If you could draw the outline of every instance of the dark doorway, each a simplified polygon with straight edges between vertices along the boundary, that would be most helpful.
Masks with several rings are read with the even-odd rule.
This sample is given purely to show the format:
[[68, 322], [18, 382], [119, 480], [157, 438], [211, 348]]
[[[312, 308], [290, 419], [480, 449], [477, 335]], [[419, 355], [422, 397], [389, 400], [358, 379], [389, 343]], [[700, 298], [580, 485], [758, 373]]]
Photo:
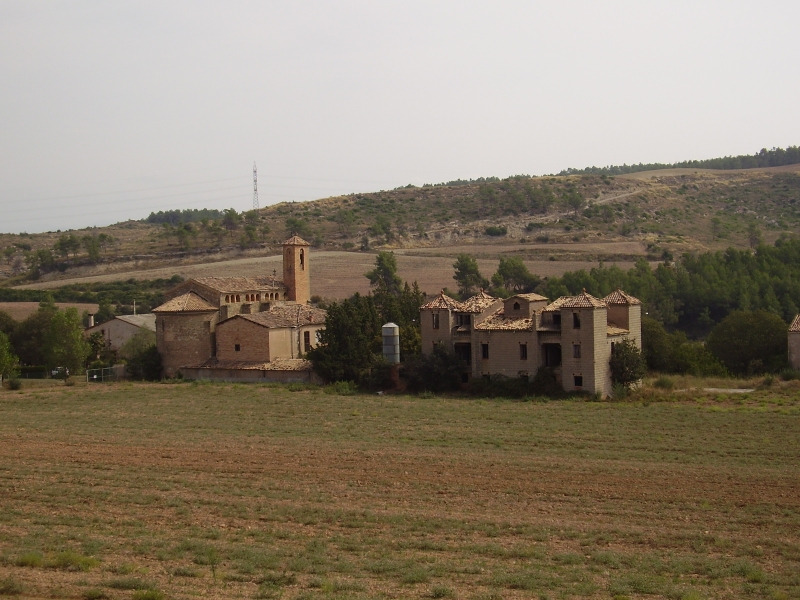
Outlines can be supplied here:
[[554, 368], [562, 365], [562, 353], [560, 344], [547, 343], [542, 345], [544, 361], [544, 366]]

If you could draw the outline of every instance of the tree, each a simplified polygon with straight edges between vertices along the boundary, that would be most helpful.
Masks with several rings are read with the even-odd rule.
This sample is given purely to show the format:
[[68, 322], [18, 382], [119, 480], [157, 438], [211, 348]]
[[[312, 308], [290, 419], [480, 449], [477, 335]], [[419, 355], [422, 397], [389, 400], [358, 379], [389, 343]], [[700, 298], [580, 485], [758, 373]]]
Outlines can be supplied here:
[[334, 302], [328, 307], [325, 328], [320, 333], [320, 344], [308, 352], [307, 356], [320, 376], [329, 381], [362, 381], [368, 374], [371, 368], [379, 361], [381, 344], [381, 321], [373, 299], [356, 294], [340, 303]]
[[489, 281], [481, 275], [477, 262], [474, 258], [467, 254], [459, 254], [456, 261], [453, 265], [455, 272], [453, 279], [457, 282], [460, 295], [464, 298], [468, 297], [476, 293], [479, 289], [489, 287]]
[[338, 225], [341, 236], [346, 236], [350, 234], [356, 221], [356, 217], [352, 210], [348, 210], [340, 209], [334, 217], [334, 222]]
[[376, 258], [375, 264], [375, 268], [364, 275], [369, 279], [371, 286], [380, 292], [387, 293], [393, 295], [399, 295], [403, 283], [401, 278], [397, 274], [397, 265], [396, 258], [393, 252], [381, 251]]
[[52, 317], [58, 310], [53, 301], [52, 297], [48, 296], [46, 300], [41, 302], [37, 311], [19, 323], [15, 328], [11, 336], [12, 345], [21, 362], [27, 365], [45, 365], [44, 348], [45, 338], [50, 328]]
[[759, 227], [756, 222], [749, 223], [747, 232], [749, 245], [753, 249], [762, 244], [763, 242], [763, 236]]
[[765, 311], [734, 311], [722, 320], [711, 332], [707, 340], [707, 346], [713, 355], [730, 371], [737, 374], [755, 374], [761, 372], [775, 372], [784, 367], [787, 360], [788, 336], [786, 323], [776, 314]]
[[457, 357], [453, 351], [448, 349], [443, 345], [436, 345], [430, 355], [419, 355], [406, 363], [405, 374], [409, 391], [422, 391], [439, 392], [457, 390], [461, 384], [461, 377], [466, 367], [464, 361]]
[[0, 332], [6, 334], [4, 335], [10, 336], [14, 330], [18, 323], [5, 311], [0, 311]]
[[520, 257], [501, 257], [497, 272], [492, 277], [492, 283], [497, 291], [501, 295], [507, 295], [505, 291], [513, 293], [531, 292], [541, 282], [540, 278], [529, 271]]
[[563, 200], [567, 207], [571, 209], [576, 216], [581, 208], [585, 206], [586, 202], [585, 198], [581, 194], [575, 190], [570, 190], [563, 195]]
[[230, 208], [223, 211], [222, 226], [229, 231], [232, 231], [238, 228], [241, 221], [241, 217], [234, 208]]
[[48, 368], [65, 367], [72, 373], [78, 373], [82, 371], [86, 360], [90, 352], [90, 346], [83, 334], [83, 328], [76, 308], [69, 308], [63, 311], [56, 311], [52, 316], [49, 328], [44, 337], [44, 346], [43, 350], [45, 362]]
[[633, 384], [642, 379], [646, 373], [646, 363], [642, 353], [633, 341], [629, 339], [626, 339], [615, 345], [610, 360], [611, 379], [614, 384], [618, 384], [628, 388]]
[[142, 328], [120, 348], [119, 356], [127, 361], [126, 373], [132, 378], [152, 381], [160, 379], [162, 371], [162, 361], [156, 345], [156, 337], [154, 332]]
[[19, 359], [13, 352], [9, 338], [5, 333], [0, 332], [0, 376], [6, 378], [15, 373], [19, 363]]

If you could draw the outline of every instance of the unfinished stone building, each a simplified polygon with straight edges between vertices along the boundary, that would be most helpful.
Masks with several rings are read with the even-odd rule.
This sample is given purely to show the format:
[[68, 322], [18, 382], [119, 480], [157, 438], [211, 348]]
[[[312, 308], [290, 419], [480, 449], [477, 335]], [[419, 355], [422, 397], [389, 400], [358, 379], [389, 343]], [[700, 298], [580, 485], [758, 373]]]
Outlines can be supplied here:
[[438, 343], [450, 348], [469, 365], [462, 377], [465, 384], [472, 378], [499, 374], [510, 377], [533, 378], [540, 367], [551, 367], [565, 390], [595, 392], [609, 396], [612, 388], [609, 363], [615, 344], [629, 338], [641, 349], [641, 302], [619, 289], [601, 300], [585, 292], [574, 296], [563, 296], [552, 302], [539, 294], [519, 294], [504, 300], [494, 298], [482, 291], [462, 303], [443, 294], [420, 307], [422, 351], [429, 354]]
[[152, 311], [156, 316], [156, 337], [165, 375], [171, 377], [181, 373], [186, 377], [248, 380], [261, 379], [277, 379], [285, 381], [299, 381], [314, 378], [310, 363], [302, 359], [302, 355], [318, 343], [317, 332], [324, 327], [326, 311], [309, 306], [310, 286], [309, 244], [297, 235], [283, 242], [283, 277], [279, 279], [277, 275], [258, 277], [201, 277], [187, 280], [168, 292], [166, 301]]

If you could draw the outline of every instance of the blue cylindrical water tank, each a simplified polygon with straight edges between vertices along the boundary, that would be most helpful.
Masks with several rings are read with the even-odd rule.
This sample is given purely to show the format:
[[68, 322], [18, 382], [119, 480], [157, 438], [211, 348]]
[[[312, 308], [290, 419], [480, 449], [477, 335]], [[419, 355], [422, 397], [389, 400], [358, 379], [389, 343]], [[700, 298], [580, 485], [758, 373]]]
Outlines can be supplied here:
[[396, 364], [400, 362], [400, 345], [399, 326], [394, 323], [388, 323], [382, 326], [383, 350], [383, 356], [386, 361], [391, 364]]

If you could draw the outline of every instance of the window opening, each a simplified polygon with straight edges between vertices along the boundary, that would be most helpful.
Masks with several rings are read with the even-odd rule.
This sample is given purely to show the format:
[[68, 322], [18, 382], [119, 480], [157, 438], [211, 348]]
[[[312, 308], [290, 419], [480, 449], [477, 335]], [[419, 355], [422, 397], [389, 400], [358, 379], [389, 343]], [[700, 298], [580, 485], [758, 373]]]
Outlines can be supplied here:
[[485, 343], [481, 344], [482, 354], [482, 358], [484, 359], [488, 359], [489, 357], [489, 345]]
[[579, 344], [575, 344], [574, 346], [573, 344], [573, 358], [581, 358], [581, 347]]
[[527, 344], [520, 344], [520, 359], [523, 360], [527, 360], [528, 356], [528, 351]]
[[240, 345], [241, 344], [235, 344], [234, 350], [236, 351], [234, 352], [239, 352], [241, 350]]
[[579, 375], [575, 375], [577, 376], [574, 376], [574, 386], [577, 387], [582, 387], [583, 385], [583, 377]]
[[520, 306], [519, 302], [515, 302], [513, 306], [513, 309], [516, 310], [520, 310]]
[[310, 332], [305, 330], [304, 335], [304, 351], [307, 352], [311, 349]]
[[433, 329], [439, 329], [440, 327], [439, 314], [435, 312], [433, 313], [432, 314], [432, 325]]
[[577, 313], [573, 313], [573, 328], [576, 329], [580, 329], [581, 327], [580, 315]]

